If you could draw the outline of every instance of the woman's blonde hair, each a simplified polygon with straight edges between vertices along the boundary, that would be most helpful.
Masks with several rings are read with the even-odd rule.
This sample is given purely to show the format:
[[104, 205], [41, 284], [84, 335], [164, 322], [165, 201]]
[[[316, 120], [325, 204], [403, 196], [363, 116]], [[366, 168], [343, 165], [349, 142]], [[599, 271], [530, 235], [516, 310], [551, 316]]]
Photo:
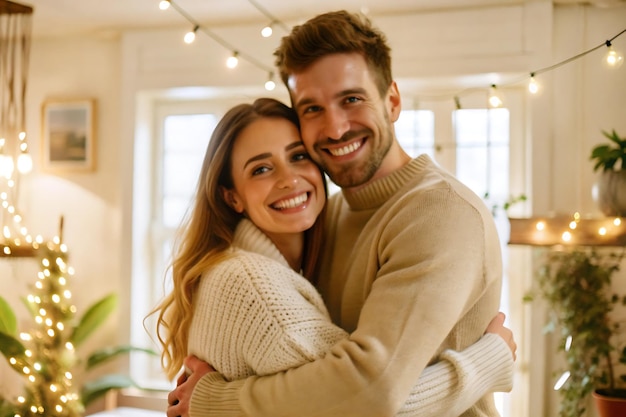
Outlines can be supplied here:
[[[157, 336], [162, 348], [161, 363], [169, 379], [173, 379], [182, 367], [184, 359], [187, 355], [189, 330], [193, 315], [193, 299], [198, 283], [204, 272], [227, 257], [226, 251], [232, 244], [235, 228], [242, 217], [224, 202], [220, 187], [231, 189], [233, 185], [231, 175], [231, 155], [234, 143], [244, 128], [260, 118], [275, 118], [288, 120], [299, 128], [299, 123], [295, 111], [279, 101], [267, 98], [255, 100], [252, 104], [240, 104], [230, 109], [219, 122], [214, 130], [207, 148], [201, 171], [193, 204], [177, 236], [173, 260], [169, 269], [172, 273], [173, 289], [157, 306], [149, 315], [157, 313]], [[322, 212], [313, 227], [306, 232], [303, 259], [303, 270], [306, 277], [312, 280], [316, 273], [317, 260], [321, 247], [324, 212]]]

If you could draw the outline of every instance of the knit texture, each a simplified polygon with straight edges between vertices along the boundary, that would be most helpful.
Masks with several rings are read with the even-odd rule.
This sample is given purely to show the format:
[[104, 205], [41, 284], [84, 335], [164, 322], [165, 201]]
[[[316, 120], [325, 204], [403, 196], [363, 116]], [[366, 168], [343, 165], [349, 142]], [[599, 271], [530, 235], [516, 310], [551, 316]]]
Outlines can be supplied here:
[[[238, 226], [230, 257], [203, 275], [194, 298], [194, 315], [190, 329], [189, 352], [208, 362], [228, 380], [240, 379], [252, 375], [265, 375], [294, 367], [321, 357], [339, 340], [347, 337], [346, 332], [331, 323], [326, 309], [319, 293], [304, 277], [290, 269], [286, 261], [267, 237], [248, 220], [242, 220]], [[257, 253], [251, 252], [251, 248], [256, 248]]]
[[[327, 355], [293, 369], [266, 377], [255, 376], [229, 383], [214, 372], [201, 380], [192, 394], [190, 413], [192, 417], [245, 415], [270, 417], [289, 416], [309, 417], [358, 416], [457, 416], [464, 412], [468, 416], [497, 416], [491, 394], [479, 399], [485, 392], [510, 389], [513, 363], [511, 353], [505, 343], [496, 335], [480, 336], [498, 310], [502, 270], [499, 242], [491, 214], [478, 197], [423, 155], [403, 168], [349, 195], [337, 195], [329, 202], [329, 227], [319, 282], [319, 288], [334, 321], [352, 334], [334, 345]], [[436, 365], [426, 366], [439, 359]]]

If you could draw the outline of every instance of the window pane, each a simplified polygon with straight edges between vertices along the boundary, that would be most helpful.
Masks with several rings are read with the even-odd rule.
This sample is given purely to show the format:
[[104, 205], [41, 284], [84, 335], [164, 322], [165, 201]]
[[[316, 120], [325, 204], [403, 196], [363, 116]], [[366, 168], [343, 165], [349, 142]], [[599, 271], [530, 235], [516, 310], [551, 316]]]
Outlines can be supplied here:
[[398, 120], [395, 124], [395, 129], [396, 135], [400, 144], [410, 156], [415, 157], [423, 153], [429, 154], [432, 158], [434, 154], [434, 112], [427, 110], [403, 110]]
[[179, 225], [183, 215], [186, 211], [197, 184], [198, 178], [210, 136], [217, 122], [217, 117], [213, 114], [189, 114], [185, 115], [171, 115], [166, 117], [164, 121], [162, 186], [161, 193], [163, 225], [167, 227], [175, 227]]

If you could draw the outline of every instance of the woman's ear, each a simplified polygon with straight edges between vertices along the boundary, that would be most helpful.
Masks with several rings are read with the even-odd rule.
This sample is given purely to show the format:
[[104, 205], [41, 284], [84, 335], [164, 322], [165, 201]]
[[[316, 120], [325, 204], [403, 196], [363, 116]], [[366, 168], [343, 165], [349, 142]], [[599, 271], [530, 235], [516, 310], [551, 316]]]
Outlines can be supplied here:
[[243, 213], [244, 209], [243, 204], [237, 193], [232, 189], [228, 189], [220, 185], [220, 189], [223, 198], [227, 205], [229, 206], [238, 213]]

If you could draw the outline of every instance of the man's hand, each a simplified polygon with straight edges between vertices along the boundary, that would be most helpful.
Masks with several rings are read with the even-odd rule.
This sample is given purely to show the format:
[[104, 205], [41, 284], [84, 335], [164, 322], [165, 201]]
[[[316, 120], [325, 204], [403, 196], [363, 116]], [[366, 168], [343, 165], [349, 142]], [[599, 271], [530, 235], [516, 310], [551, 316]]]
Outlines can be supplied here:
[[512, 331], [508, 328], [504, 326], [505, 314], [500, 311], [496, 316], [489, 324], [486, 329], [485, 333], [494, 333], [500, 336], [508, 345], [513, 355], [513, 359], [516, 360], [516, 355], [517, 345], [514, 338]]
[[189, 412], [190, 400], [194, 389], [199, 380], [208, 373], [216, 371], [210, 365], [194, 356], [188, 356], [184, 361], [184, 370], [177, 380], [177, 387], [168, 394], [168, 402], [167, 417], [189, 417]]

